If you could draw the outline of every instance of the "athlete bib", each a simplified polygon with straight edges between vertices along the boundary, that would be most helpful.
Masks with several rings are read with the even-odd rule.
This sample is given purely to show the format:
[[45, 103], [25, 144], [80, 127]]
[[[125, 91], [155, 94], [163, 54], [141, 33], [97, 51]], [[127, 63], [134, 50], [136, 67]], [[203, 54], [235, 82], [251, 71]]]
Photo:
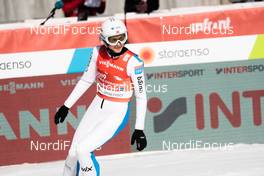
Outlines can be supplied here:
[[131, 98], [133, 93], [133, 87], [132, 82], [130, 76], [127, 75], [127, 65], [129, 60], [134, 54], [130, 51], [128, 50], [120, 56], [116, 58], [111, 58], [108, 54], [105, 47], [101, 47], [99, 50], [97, 61], [96, 63], [97, 67], [97, 73], [96, 77], [97, 87], [97, 94], [104, 99], [110, 100], [113, 101], [126, 102], [130, 101]]

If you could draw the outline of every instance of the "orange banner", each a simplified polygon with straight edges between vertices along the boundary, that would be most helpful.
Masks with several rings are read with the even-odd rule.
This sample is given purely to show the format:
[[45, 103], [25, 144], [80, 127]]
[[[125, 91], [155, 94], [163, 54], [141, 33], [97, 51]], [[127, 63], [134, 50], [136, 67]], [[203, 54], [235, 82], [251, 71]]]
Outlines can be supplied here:
[[[251, 8], [235, 10], [229, 10], [192, 14], [168, 16], [153, 17], [134, 19], [128, 19], [126, 23], [127, 25], [129, 37], [129, 43], [155, 42], [193, 39], [222, 37], [257, 34], [261, 34], [264, 33], [264, 7], [258, 7], [256, 8]], [[38, 28], [26, 28], [11, 30], [0, 30], [0, 53], [9, 53], [33, 51], [62, 49], [75, 48], [92, 47], [100, 44], [99, 37], [100, 27], [100, 22], [88, 22], [86, 23], [70, 24], [62, 26], [47, 26]]]

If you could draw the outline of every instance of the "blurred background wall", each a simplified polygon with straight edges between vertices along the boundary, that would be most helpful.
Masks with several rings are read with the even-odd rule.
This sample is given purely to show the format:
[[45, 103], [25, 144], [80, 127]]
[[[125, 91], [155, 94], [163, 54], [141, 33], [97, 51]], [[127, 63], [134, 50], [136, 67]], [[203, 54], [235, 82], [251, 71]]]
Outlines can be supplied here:
[[[34, 19], [43, 18], [47, 16], [49, 12], [53, 7], [56, 0], [0, 0], [0, 23], [10, 23], [15, 22], [22, 21], [26, 19]], [[213, 5], [226, 4], [230, 2], [227, 0], [183, 0], [160, 0], [160, 10], [164, 9], [168, 9], [182, 7], [200, 6], [207, 5]], [[124, 0], [106, 0], [106, 9], [103, 15], [112, 15], [116, 13], [123, 13], [124, 5]], [[56, 17], [64, 17], [61, 10], [56, 13]]]

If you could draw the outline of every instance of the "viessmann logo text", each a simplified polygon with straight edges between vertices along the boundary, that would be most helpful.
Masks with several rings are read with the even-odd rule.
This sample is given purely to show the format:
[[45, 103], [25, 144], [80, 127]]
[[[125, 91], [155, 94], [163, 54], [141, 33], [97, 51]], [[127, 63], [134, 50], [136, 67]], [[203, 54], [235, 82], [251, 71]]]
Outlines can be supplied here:
[[124, 69], [116, 65], [111, 63], [108, 61], [99, 61], [99, 64], [105, 65], [107, 68], [109, 67], [113, 68], [117, 70], [123, 71]]
[[0, 65], [0, 70], [8, 70], [23, 69], [28, 69], [32, 67], [32, 63], [29, 61], [17, 61], [19, 62], [13, 61], [15, 62], [1, 62]]
[[17, 83], [13, 81], [9, 82], [10, 83], [0, 85], [0, 93], [1, 91], [6, 92], [10, 92], [10, 94], [14, 94], [18, 91], [16, 90], [27, 90], [36, 89], [40, 89], [44, 88], [44, 82], [37, 82], [21, 83]]

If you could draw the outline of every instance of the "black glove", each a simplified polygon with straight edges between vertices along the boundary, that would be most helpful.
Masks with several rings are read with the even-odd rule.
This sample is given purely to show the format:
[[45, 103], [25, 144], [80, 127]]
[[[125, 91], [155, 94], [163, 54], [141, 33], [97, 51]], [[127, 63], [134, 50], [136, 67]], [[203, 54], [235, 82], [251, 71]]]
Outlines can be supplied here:
[[65, 119], [68, 113], [69, 109], [69, 108], [64, 105], [62, 106], [61, 106], [55, 115], [55, 119], [54, 117], [55, 123], [56, 125], [63, 122]]
[[141, 151], [147, 146], [147, 142], [146, 137], [143, 131], [144, 130], [138, 130], [136, 128], [132, 136], [131, 141], [131, 145], [135, 145], [134, 144], [136, 140], [137, 150]]

